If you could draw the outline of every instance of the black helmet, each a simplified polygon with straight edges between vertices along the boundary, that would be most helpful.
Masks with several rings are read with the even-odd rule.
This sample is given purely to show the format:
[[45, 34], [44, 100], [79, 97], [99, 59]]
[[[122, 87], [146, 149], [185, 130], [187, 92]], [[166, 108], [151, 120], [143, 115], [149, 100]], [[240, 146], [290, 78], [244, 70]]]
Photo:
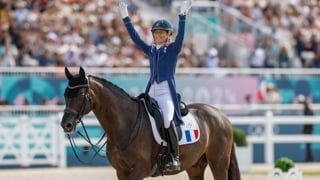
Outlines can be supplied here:
[[155, 32], [154, 31], [159, 29], [160, 30], [166, 30], [170, 32], [173, 32], [173, 27], [171, 23], [167, 20], [163, 19], [164, 20], [157, 20], [152, 26], [151, 32]]

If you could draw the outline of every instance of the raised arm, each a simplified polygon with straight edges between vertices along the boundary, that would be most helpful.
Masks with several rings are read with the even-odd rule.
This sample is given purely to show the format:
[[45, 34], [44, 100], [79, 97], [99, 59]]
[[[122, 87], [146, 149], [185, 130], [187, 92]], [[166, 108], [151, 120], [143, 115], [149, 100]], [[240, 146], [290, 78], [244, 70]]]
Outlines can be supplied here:
[[149, 51], [150, 46], [145, 43], [140, 37], [139, 35], [134, 28], [134, 27], [128, 14], [127, 5], [125, 2], [121, 1], [118, 6], [120, 14], [124, 23], [128, 33], [133, 42], [143, 51], [147, 54]]
[[177, 36], [175, 42], [175, 44], [176, 48], [181, 49], [184, 38], [185, 29], [185, 25], [186, 15], [192, 6], [193, 1], [191, 0], [187, 0], [185, 1], [184, 1], [180, 9], [179, 18], [179, 22]]

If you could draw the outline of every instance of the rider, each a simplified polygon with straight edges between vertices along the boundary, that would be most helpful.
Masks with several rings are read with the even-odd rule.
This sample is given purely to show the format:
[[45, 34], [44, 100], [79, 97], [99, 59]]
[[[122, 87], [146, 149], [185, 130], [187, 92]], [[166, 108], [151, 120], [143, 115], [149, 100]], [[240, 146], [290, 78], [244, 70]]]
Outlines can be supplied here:
[[171, 160], [165, 167], [169, 170], [180, 170], [179, 152], [178, 141], [175, 125], [179, 125], [183, 123], [181, 119], [179, 104], [175, 88], [175, 84], [174, 75], [179, 53], [182, 47], [184, 36], [186, 15], [192, 5], [192, 0], [186, 0], [181, 7], [179, 15], [179, 26], [177, 35], [175, 41], [171, 43], [170, 39], [173, 33], [173, 27], [169, 21], [164, 19], [155, 21], [151, 29], [154, 41], [154, 44], [149, 45], [144, 42], [136, 32], [128, 14], [127, 5], [123, 2], [119, 2], [119, 11], [129, 35], [133, 41], [149, 58], [151, 75], [145, 92], [148, 93], [150, 97], [154, 98], [157, 102], [162, 112], [164, 124], [167, 136], [167, 144], [169, 152], [170, 152]]

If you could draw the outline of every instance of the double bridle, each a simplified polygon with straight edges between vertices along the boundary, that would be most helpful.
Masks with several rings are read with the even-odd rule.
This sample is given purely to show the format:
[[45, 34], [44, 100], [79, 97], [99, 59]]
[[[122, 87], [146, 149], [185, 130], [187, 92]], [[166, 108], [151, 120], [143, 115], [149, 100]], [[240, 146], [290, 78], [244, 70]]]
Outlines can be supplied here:
[[[102, 141], [106, 136], [105, 132], [95, 145], [93, 144], [88, 134], [85, 126], [82, 120], [82, 118], [84, 115], [86, 107], [88, 102], [90, 103], [91, 108], [93, 107], [92, 100], [89, 92], [90, 82], [88, 77], [86, 77], [87, 83], [73, 86], [68, 85], [67, 89], [74, 90], [84, 88], [85, 88], [85, 92], [84, 97], [82, 100], [80, 111], [77, 111], [70, 107], [69, 106], [71, 102], [72, 99], [66, 97], [66, 107], [64, 111], [64, 113], [68, 113], [75, 116], [76, 118], [76, 124], [81, 123], [82, 127], [84, 131], [85, 135], [78, 131], [77, 132], [83, 139], [89, 143], [91, 148], [95, 151], [95, 156], [94, 154], [93, 159], [96, 155], [100, 155], [99, 153], [102, 149], [107, 143], [107, 141], [104, 142], [101, 147], [97, 147]], [[139, 131], [141, 126], [143, 115], [143, 106], [141, 101], [139, 101], [140, 106], [139, 104], [138, 112], [134, 126], [131, 131], [130, 135], [129, 140], [118, 146], [118, 150], [114, 151], [122, 151], [126, 149], [134, 140], [138, 134]], [[85, 163], [80, 158], [77, 153], [75, 149], [76, 145], [73, 138], [68, 134], [68, 138], [71, 145], [73, 151], [75, 155], [80, 162]], [[110, 151], [108, 151], [108, 153], [113, 153]]]
[[[85, 141], [89, 143], [91, 148], [95, 151], [95, 156], [94, 154], [93, 159], [96, 155], [100, 154], [99, 153], [106, 144], [106, 140], [101, 147], [97, 148], [97, 147], [101, 142], [106, 135], [106, 133], [104, 133], [97, 143], [93, 144], [89, 136], [85, 126], [82, 120], [82, 118], [84, 115], [87, 104], [89, 101], [91, 108], [92, 106], [92, 101], [89, 92], [90, 82], [88, 77], [86, 77], [87, 83], [73, 86], [68, 85], [67, 88], [71, 89], [72, 90], [76, 89], [85, 88], [85, 92], [84, 97], [82, 101], [81, 107], [79, 112], [70, 107], [69, 107], [71, 100], [71, 98], [67, 98], [66, 107], [63, 112], [66, 113], [74, 115], [76, 119], [76, 124], [81, 123], [81, 125], [84, 131], [85, 135], [83, 135], [80, 131], [76, 131]], [[80, 162], [84, 163], [80, 158], [78, 154], [75, 149], [76, 145], [73, 138], [68, 134], [67, 135], [73, 151], [75, 155]]]
[[80, 107], [80, 112], [77, 111], [72, 108], [69, 107], [71, 100], [71, 98], [67, 98], [66, 107], [64, 111], [64, 113], [68, 113], [74, 115], [76, 118], [76, 123], [82, 122], [82, 120], [81, 120], [84, 114], [85, 108], [89, 100], [91, 106], [92, 106], [91, 97], [90, 99], [89, 89], [90, 83], [89, 78], [85, 78], [87, 79], [87, 84], [83, 84], [72, 86], [68, 85], [67, 88], [75, 90], [73, 89], [76, 89], [85, 88], [85, 92], [84, 97], [82, 100], [81, 109]]

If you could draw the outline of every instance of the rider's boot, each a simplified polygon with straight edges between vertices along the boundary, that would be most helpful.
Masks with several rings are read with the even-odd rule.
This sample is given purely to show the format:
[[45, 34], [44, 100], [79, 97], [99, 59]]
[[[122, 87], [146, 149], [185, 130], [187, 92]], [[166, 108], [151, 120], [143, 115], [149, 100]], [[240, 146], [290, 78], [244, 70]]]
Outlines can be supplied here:
[[173, 121], [171, 121], [170, 127], [166, 129], [167, 135], [167, 144], [170, 156], [171, 162], [168, 162], [165, 166], [166, 170], [171, 171], [180, 170], [179, 150], [178, 139], [178, 138], [175, 126]]

